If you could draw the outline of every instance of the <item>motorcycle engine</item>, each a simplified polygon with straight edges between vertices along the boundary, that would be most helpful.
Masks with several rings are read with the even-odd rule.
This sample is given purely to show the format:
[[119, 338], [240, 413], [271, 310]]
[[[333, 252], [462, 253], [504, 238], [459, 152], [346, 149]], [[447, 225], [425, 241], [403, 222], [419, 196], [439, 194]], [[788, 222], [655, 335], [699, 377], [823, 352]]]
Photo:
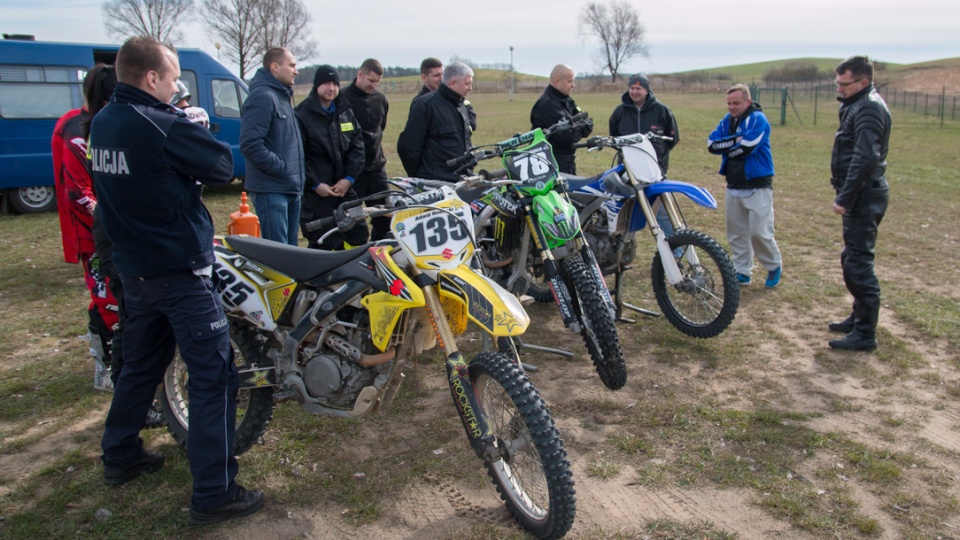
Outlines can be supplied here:
[[[593, 213], [583, 225], [583, 232], [604, 275], [615, 272], [617, 265], [617, 251], [618, 237], [611, 236], [606, 218], [601, 211]], [[635, 235], [631, 233], [622, 237], [623, 245], [622, 264], [626, 265], [632, 262], [636, 253], [636, 242]]]
[[[303, 380], [308, 392], [311, 396], [331, 405], [343, 407], [351, 407], [361, 389], [370, 385], [384, 366], [368, 367], [360, 366], [349, 358], [333, 349], [325, 343], [317, 342], [303, 350], [306, 358], [302, 365]], [[364, 312], [357, 322], [362, 324], [339, 324], [331, 332], [354, 347], [368, 352], [369, 346], [364, 346], [364, 342], [369, 343], [369, 327]]]

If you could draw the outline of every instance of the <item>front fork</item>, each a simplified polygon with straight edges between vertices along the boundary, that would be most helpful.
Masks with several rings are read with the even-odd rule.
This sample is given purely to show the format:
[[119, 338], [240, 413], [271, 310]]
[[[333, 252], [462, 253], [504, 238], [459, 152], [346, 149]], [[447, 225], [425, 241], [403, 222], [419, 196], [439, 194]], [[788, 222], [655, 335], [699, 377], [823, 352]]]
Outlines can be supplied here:
[[528, 229], [541, 259], [545, 277], [549, 283], [559, 310], [564, 325], [572, 331], [579, 334], [581, 330], [580, 323], [573, 308], [573, 299], [566, 285], [561, 278], [557, 262], [548, 246], [546, 238], [542, 230], [534, 221], [532, 217], [532, 209], [527, 205], [524, 213]]
[[453, 333], [446, 318], [435, 285], [422, 287], [429, 316], [439, 344], [447, 356], [445, 363], [449, 386], [453, 400], [463, 424], [470, 444], [477, 456], [486, 462], [492, 462], [502, 457], [496, 445], [496, 440], [486, 420], [477, 396], [477, 392], [470, 379], [468, 364], [459, 350]]
[[[641, 190], [637, 188], [636, 200], [639, 204], [655, 242], [665, 271], [667, 281], [672, 285], [682, 282], [683, 276], [676, 259], [673, 254], [665, 235], [657, 222], [656, 215], [647, 197]], [[685, 226], [679, 216], [679, 212], [672, 194], [663, 192], [660, 196], [661, 201], [675, 230], [679, 230]]]

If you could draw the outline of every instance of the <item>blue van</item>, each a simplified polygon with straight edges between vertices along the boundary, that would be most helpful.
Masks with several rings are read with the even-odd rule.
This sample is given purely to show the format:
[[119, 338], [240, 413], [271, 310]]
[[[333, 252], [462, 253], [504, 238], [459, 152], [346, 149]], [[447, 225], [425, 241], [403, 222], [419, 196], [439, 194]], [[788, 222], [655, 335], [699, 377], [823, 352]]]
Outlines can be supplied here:
[[[69, 110], [81, 107], [83, 103], [82, 82], [87, 70], [100, 63], [113, 64], [120, 46], [45, 42], [32, 41], [32, 36], [17, 36], [14, 40], [5, 35], [0, 42], [0, 191], [3, 212], [33, 213], [53, 209], [56, 203], [50, 141], [57, 120]], [[247, 86], [212, 57], [197, 49], [180, 49], [181, 80], [191, 92], [190, 105], [203, 107], [210, 115], [210, 129], [218, 139], [231, 145], [234, 155], [234, 177], [243, 178], [245, 162], [239, 150], [240, 110], [248, 94]]]

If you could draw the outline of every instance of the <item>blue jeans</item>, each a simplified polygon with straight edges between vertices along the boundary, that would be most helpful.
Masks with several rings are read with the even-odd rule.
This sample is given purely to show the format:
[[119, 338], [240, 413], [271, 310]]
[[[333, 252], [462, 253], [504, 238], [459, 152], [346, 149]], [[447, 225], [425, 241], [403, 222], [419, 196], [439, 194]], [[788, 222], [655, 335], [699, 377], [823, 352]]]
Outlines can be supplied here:
[[298, 246], [298, 232], [301, 204], [300, 195], [295, 195], [280, 193], [266, 193], [250, 192], [255, 211], [260, 221], [261, 238], [289, 244], [294, 246]]
[[238, 491], [235, 481], [238, 465], [233, 453], [238, 375], [234, 364], [228, 322], [211, 279], [185, 272], [147, 277], [122, 276], [125, 295], [124, 366], [117, 381], [102, 440], [104, 465], [123, 467], [136, 461], [143, 448], [139, 435], [159, 384], [178, 347], [188, 370], [189, 413], [188, 458], [193, 480], [192, 508], [204, 510], [223, 505]]

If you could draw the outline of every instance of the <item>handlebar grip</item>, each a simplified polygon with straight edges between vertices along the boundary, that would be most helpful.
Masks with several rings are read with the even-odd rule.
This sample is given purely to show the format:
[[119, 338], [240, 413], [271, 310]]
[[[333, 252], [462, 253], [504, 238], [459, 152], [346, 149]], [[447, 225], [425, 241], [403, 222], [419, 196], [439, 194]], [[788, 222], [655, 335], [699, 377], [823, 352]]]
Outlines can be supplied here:
[[585, 111], [583, 111], [574, 116], [570, 118], [571, 123], [574, 123], [586, 120], [589, 118], [589, 113]]
[[304, 228], [307, 232], [311, 232], [323, 229], [327, 229], [336, 224], [336, 217], [330, 216], [331, 217], [322, 218], [318, 220], [311, 221], [304, 224]]
[[500, 178], [508, 176], [508, 170], [505, 168], [500, 168], [489, 171], [485, 170], [480, 170], [478, 174], [486, 180], [492, 180], [490, 179]]
[[468, 153], [468, 155], [462, 156], [448, 160], [445, 162], [447, 169], [452, 169], [460, 166], [464, 164], [470, 156]]

